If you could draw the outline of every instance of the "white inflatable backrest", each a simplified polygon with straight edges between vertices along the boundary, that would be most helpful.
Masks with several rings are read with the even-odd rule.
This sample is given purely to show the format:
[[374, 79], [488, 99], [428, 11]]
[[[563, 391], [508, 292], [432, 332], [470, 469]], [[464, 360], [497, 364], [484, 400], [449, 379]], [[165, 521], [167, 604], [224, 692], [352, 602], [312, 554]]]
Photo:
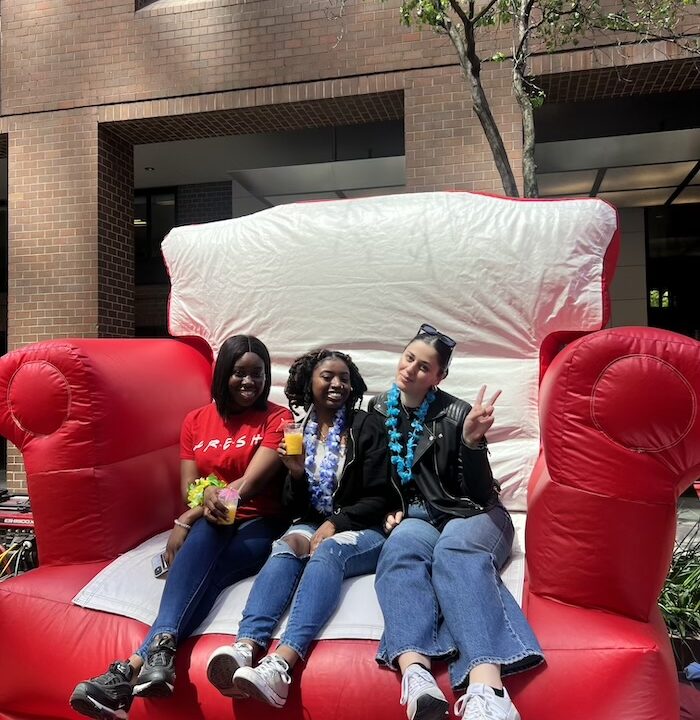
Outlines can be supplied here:
[[173, 229], [162, 244], [172, 283], [168, 325], [173, 336], [202, 336], [216, 353], [226, 338], [238, 333], [255, 334], [267, 344], [273, 358], [272, 401], [287, 404], [282, 391], [292, 359], [311, 349], [324, 346], [351, 353], [373, 395], [391, 385], [400, 353], [424, 321], [457, 340], [457, 348], [443, 389], [472, 402], [481, 384], [504, 391], [496, 404], [496, 421], [489, 435], [493, 472], [502, 485], [504, 503], [512, 510], [525, 510], [527, 483], [540, 448], [537, 409], [540, 346], [548, 334], [559, 331], [593, 331], [603, 327], [603, 260], [616, 229], [615, 209], [600, 200], [521, 201], [464, 193], [425, 193], [280, 206], [238, 219]]

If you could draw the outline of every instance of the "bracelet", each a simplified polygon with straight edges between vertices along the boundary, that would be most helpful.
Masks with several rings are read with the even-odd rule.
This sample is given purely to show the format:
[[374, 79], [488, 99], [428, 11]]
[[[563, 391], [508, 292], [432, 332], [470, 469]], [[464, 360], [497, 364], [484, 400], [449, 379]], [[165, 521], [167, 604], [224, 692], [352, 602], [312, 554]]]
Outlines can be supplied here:
[[187, 495], [187, 503], [190, 508], [195, 508], [202, 505], [203, 503], [204, 492], [207, 487], [212, 486], [221, 488], [226, 487], [226, 484], [213, 475], [210, 475], [205, 478], [200, 478], [189, 485]]
[[191, 530], [192, 526], [190, 524], [183, 522], [178, 519], [174, 519], [174, 525], [182, 528], [187, 530], [187, 531]]

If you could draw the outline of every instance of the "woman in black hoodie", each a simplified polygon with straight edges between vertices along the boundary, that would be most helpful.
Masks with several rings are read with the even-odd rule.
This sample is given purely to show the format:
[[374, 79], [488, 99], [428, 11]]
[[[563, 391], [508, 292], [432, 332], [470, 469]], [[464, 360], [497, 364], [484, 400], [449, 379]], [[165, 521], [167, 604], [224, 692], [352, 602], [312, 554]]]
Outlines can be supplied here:
[[[288, 455], [283, 440], [278, 451], [289, 472], [286, 485], [289, 506], [297, 519], [280, 540], [273, 545], [272, 554], [257, 577], [243, 613], [236, 644], [217, 649], [208, 660], [208, 679], [225, 695], [236, 698], [252, 697], [281, 708], [287, 699], [291, 668], [306, 655], [309, 645], [337, 607], [343, 579], [374, 572], [384, 538], [380, 525], [388, 508], [389, 470], [386, 434], [380, 419], [357, 408], [367, 387], [349, 355], [324, 349], [299, 357], [291, 367], [285, 391], [292, 407], [301, 407], [308, 411], [304, 422], [304, 455]], [[275, 654], [265, 655], [255, 667], [256, 660], [266, 651], [276, 625], [291, 603], [289, 621]]]

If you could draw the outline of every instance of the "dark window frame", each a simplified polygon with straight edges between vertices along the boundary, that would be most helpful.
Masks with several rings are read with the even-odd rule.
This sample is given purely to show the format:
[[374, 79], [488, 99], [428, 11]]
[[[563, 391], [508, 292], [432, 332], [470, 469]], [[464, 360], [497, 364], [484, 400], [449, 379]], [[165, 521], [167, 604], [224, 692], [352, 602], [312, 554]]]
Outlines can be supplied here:
[[174, 200], [173, 211], [173, 228], [177, 223], [177, 209], [178, 195], [177, 186], [164, 186], [134, 190], [134, 207], [136, 203], [136, 199], [141, 197], [146, 198], [146, 243], [148, 247], [148, 252], [145, 256], [138, 252], [136, 231], [134, 227], [134, 285], [163, 285], [169, 282], [167, 271], [163, 260], [159, 241], [157, 253], [153, 248], [154, 243], [151, 234], [153, 228], [152, 205], [153, 196], [171, 194]]

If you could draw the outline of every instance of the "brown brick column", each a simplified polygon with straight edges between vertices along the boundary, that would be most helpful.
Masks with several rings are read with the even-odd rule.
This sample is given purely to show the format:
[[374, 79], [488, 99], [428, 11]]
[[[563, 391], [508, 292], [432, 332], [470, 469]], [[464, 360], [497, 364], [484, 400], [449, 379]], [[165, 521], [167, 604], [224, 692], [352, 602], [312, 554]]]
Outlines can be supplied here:
[[[8, 158], [8, 349], [51, 338], [70, 337], [133, 336], [133, 211], [132, 152], [129, 144], [98, 132], [97, 115], [92, 111], [66, 111], [4, 120], [2, 129], [9, 137]], [[26, 486], [19, 452], [8, 446], [8, 487], [17, 493]]]
[[132, 337], [134, 333], [134, 254], [133, 231], [134, 204], [133, 169], [133, 146], [100, 125], [98, 136], [98, 175], [97, 179], [98, 197], [98, 333], [99, 337]]
[[[423, 70], [407, 73], [405, 93], [406, 182], [411, 191], [470, 190], [503, 194], [503, 188], [480, 124], [472, 109], [468, 86], [458, 67]], [[482, 73], [484, 86], [510, 158], [518, 186], [522, 189], [522, 135], [520, 114], [511, 90], [510, 73], [507, 67], [487, 66]]]
[[49, 338], [74, 336], [91, 337], [97, 336], [97, 125], [93, 113], [67, 112], [19, 118], [9, 123], [8, 174], [8, 349]]

